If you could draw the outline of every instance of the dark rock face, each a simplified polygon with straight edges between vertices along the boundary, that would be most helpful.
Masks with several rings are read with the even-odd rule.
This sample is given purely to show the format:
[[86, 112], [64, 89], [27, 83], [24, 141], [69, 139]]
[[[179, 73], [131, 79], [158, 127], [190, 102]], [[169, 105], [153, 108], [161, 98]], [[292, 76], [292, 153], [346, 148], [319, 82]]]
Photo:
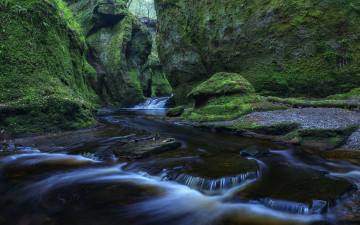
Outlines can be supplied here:
[[360, 4], [346, 1], [333, 1], [329, 0], [308, 2], [304, 1], [289, 2], [285, 3], [276, 1], [230, 1], [203, 0], [195, 1], [179, 0], [175, 1], [161, 0], [155, 0], [158, 19], [158, 31], [159, 55], [169, 81], [174, 89], [174, 93], [177, 104], [183, 103], [187, 94], [197, 85], [214, 74], [222, 71], [239, 73], [254, 85], [257, 92], [279, 96], [294, 95], [325, 96], [334, 93], [348, 90], [359, 85], [360, 81], [356, 76], [359, 72], [358, 62], [360, 55], [355, 49], [360, 45], [360, 40], [358, 36], [360, 29], [356, 22], [360, 17], [359, 10]]

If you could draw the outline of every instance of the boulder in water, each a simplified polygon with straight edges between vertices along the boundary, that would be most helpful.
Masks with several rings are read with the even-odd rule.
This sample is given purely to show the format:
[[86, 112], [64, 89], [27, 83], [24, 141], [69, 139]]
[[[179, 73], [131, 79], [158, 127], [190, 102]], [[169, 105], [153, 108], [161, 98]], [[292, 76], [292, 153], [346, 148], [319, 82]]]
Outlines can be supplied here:
[[245, 156], [259, 157], [263, 156], [269, 153], [270, 152], [269, 149], [266, 148], [261, 146], [251, 146], [253, 147], [249, 147], [241, 151], [240, 150], [240, 155], [247, 157]]
[[163, 142], [162, 140], [158, 140], [158, 141], [150, 143], [149, 142], [133, 146], [132, 145], [130, 149], [123, 151], [118, 151], [114, 152], [115, 156], [117, 156], [124, 159], [141, 159], [146, 158], [152, 155], [161, 153], [167, 151], [174, 150], [180, 147], [181, 147], [181, 142], [177, 141], [175, 141]]
[[177, 107], [170, 109], [166, 111], [166, 116], [171, 117], [177, 117], [181, 116], [184, 112], [185, 110], [183, 106], [177, 106]]

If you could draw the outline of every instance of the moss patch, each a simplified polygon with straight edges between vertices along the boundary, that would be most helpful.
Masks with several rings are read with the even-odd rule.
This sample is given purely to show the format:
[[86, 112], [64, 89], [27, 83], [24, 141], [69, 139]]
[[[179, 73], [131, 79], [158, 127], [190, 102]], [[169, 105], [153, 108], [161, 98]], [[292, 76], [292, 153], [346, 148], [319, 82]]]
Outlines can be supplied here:
[[206, 105], [196, 108], [188, 110], [181, 116], [189, 121], [197, 122], [218, 121], [224, 121], [233, 120], [238, 118], [242, 116], [253, 112], [264, 111], [268, 111], [284, 109], [288, 107], [274, 105], [270, 104], [261, 104], [265, 101], [259, 96], [254, 94], [250, 94], [246, 95], [240, 95], [222, 96], [214, 98], [209, 99]]
[[289, 139], [297, 138], [301, 144], [310, 145], [318, 145], [323, 148], [327, 149], [331, 149], [339, 147], [343, 145], [351, 134], [357, 130], [359, 126], [349, 126], [349, 127], [338, 129], [303, 129], [297, 130], [286, 135], [286, 138]]
[[0, 33], [0, 87], [1, 91], [0, 98], [0, 110], [1, 115], [0, 128], [12, 133], [37, 132], [65, 129], [73, 129], [85, 127], [92, 123], [94, 119], [92, 112], [99, 100], [92, 87], [93, 72], [85, 60], [85, 44], [78, 32], [69, 26], [69, 20], [63, 10], [63, 5], [58, 5], [59, 0], [53, 1], [31, 0], [26, 1], [18, 0], [0, 1], [0, 19], [2, 23]]
[[258, 93], [285, 97], [290, 96], [325, 97], [332, 94], [345, 92], [360, 86], [360, 54], [358, 50], [360, 45], [360, 28], [358, 24], [360, 17], [359, 9], [360, 3], [356, 1], [338, 0], [309, 1], [305, 0], [288, 1], [270, 0], [237, 1], [233, 0], [219, 1], [200, 0], [196, 1], [178, 0], [179, 1], [155, 0], [159, 27], [158, 37], [159, 49], [159, 55], [169, 80], [175, 90], [175, 96], [178, 104], [182, 104], [187, 94], [191, 91], [184, 88], [187, 84], [198, 84], [208, 79], [212, 75], [221, 71], [239, 73], [253, 85]]
[[355, 99], [359, 100], [360, 98], [360, 88], [354, 88], [356, 89], [352, 89], [350, 92], [343, 94], [339, 94], [331, 95], [326, 98], [331, 99]]
[[273, 97], [266, 97], [265, 99], [270, 102], [286, 104], [294, 108], [305, 107], [315, 107], [336, 108], [340, 108], [351, 109], [358, 108], [360, 107], [360, 103], [358, 102], [351, 102], [343, 100], [328, 100], [330, 99], [324, 100], [304, 100], [296, 98], [283, 98], [275, 97], [271, 96]]
[[235, 73], [229, 73], [221, 72], [217, 73], [194, 89], [189, 93], [188, 98], [195, 98], [201, 96], [211, 96], [228, 95], [236, 93], [240, 94], [244, 94], [253, 93], [254, 89], [250, 83], [240, 75]]
[[301, 124], [297, 123], [278, 123], [276, 124], [264, 126], [256, 126], [252, 128], [250, 128], [250, 130], [256, 133], [262, 134], [279, 135], [284, 135], [289, 133], [300, 128]]
[[171, 117], [177, 117], [181, 116], [184, 112], [185, 109], [184, 106], [177, 106], [177, 107], [170, 109], [166, 111], [166, 116]]

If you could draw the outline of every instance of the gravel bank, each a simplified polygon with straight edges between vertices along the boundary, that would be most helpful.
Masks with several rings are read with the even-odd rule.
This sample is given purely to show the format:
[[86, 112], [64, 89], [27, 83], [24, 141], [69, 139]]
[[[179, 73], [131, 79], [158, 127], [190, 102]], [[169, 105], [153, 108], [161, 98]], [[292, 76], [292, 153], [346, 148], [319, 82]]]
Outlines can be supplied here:
[[351, 135], [348, 139], [346, 144], [342, 146], [343, 148], [352, 149], [359, 149], [360, 151], [360, 129], [359, 129]]
[[[301, 129], [335, 129], [342, 128], [353, 125], [360, 125], [360, 113], [337, 108], [293, 108], [295, 109], [273, 111], [265, 112], [258, 112], [249, 114], [244, 117], [245, 120], [254, 121], [259, 124], [264, 125], [270, 125], [278, 123], [285, 123], [292, 122], [302, 124]], [[350, 136], [346, 144], [341, 147], [352, 149], [360, 149], [360, 128]]]
[[337, 108], [293, 108], [295, 109], [283, 110], [272, 111], [266, 112], [257, 112], [246, 115], [244, 118], [251, 121], [252, 120], [256, 121], [258, 124], [267, 125], [271, 125], [277, 123], [287, 123], [291, 122], [298, 123], [302, 124], [301, 129], [322, 129], [343, 128], [352, 125], [360, 125], [360, 113]]

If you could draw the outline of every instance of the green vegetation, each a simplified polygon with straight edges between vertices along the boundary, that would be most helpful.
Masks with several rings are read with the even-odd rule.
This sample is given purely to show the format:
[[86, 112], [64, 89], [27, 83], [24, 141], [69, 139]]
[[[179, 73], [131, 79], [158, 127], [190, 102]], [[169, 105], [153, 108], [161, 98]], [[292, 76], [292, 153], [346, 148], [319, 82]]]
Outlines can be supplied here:
[[350, 92], [343, 94], [337, 94], [326, 97], [329, 99], [355, 99], [359, 100], [360, 98], [360, 88], [354, 88], [356, 89], [352, 89]]
[[254, 89], [252, 85], [245, 79], [241, 75], [234, 73], [229, 73], [221, 72], [217, 73], [194, 89], [188, 94], [187, 98], [194, 98], [208, 96], [215, 96], [228, 95], [236, 93], [241, 94], [253, 93]]
[[109, 105], [116, 106], [129, 106], [136, 105], [146, 97], [157, 96], [167, 96], [172, 93], [172, 89], [162, 71], [162, 67], [159, 62], [152, 36], [155, 35], [155, 27], [148, 27], [138, 21], [136, 17], [128, 12], [127, 6], [132, 1], [118, 1], [109, 3], [108, 1], [88, 0], [78, 0], [80, 1], [70, 2], [69, 6], [81, 25], [88, 44], [91, 62], [101, 75], [99, 92], [104, 102]]
[[[360, 103], [358, 102], [352, 102], [337, 100], [304, 100], [293, 98], [282, 98], [276, 97], [270, 96], [272, 97], [266, 97], [265, 99], [270, 102], [279, 103], [285, 104], [295, 108], [302, 107], [317, 107], [334, 108], [338, 108], [353, 109], [358, 108], [360, 107]], [[340, 96], [344, 96], [346, 95], [342, 95]]]
[[263, 95], [288, 96], [325, 97], [332, 94], [345, 92], [360, 86], [360, 69], [359, 65], [360, 29], [358, 22], [360, 18], [358, 2], [342, 0], [336, 1], [331, 0], [315, 1], [300, 0], [292, 1], [267, 1], [259, 0], [238, 2], [233, 0], [223, 1], [191, 1], [181, 0], [175, 1], [159, 0], [155, 2], [158, 15], [159, 30], [158, 43], [162, 43], [159, 47], [159, 56], [170, 83], [172, 84], [177, 104], [184, 104], [187, 94], [196, 86], [214, 74], [221, 71], [238, 73], [248, 80], [254, 87], [257, 93]]
[[93, 111], [99, 102], [99, 99], [92, 88], [92, 81], [94, 77], [94, 72], [85, 60], [85, 44], [75, 29], [75, 23], [71, 20], [71, 16], [64, 10], [65, 4], [58, 0], [54, 1], [32, 0], [25, 1], [19, 0], [9, 0], [0, 4], [0, 19], [2, 23], [2, 29], [0, 33], [1, 48], [0, 57], [0, 87], [1, 91], [0, 98], [0, 128], [10, 133], [41, 132], [62, 129], [74, 129], [89, 126], [94, 120]]
[[338, 129], [306, 129], [298, 130], [288, 134], [287, 137], [288, 139], [296, 137], [298, 138], [300, 143], [322, 143], [329, 149], [339, 147], [345, 143], [349, 136], [359, 128], [359, 126], [349, 126], [349, 127]]
[[248, 81], [238, 74], [234, 73], [227, 73], [221, 72], [216, 74], [196, 87], [189, 93], [188, 98], [195, 98], [195, 108], [186, 111], [182, 116], [184, 118], [189, 121], [196, 122], [233, 120], [252, 112], [263, 111], [268, 111], [280, 109], [286, 109], [287, 107], [274, 105], [266, 102], [259, 96], [254, 93], [254, 89]]
[[262, 126], [256, 126], [250, 129], [252, 131], [256, 133], [262, 134], [279, 135], [284, 135], [289, 133], [300, 128], [301, 124], [297, 123], [277, 123], [277, 124]]
[[170, 109], [166, 111], [166, 116], [171, 117], [177, 117], [181, 116], [184, 112], [185, 108], [184, 106], [177, 106], [177, 107]]
[[195, 122], [220, 121], [225, 121], [237, 119], [242, 116], [253, 112], [264, 111], [268, 111], [286, 109], [287, 107], [270, 104], [265, 102], [258, 96], [254, 94], [243, 95], [239, 95], [235, 94], [230, 96], [222, 96], [214, 98], [209, 99], [206, 105], [202, 106], [198, 108], [191, 109], [186, 111], [182, 116], [185, 120]]

